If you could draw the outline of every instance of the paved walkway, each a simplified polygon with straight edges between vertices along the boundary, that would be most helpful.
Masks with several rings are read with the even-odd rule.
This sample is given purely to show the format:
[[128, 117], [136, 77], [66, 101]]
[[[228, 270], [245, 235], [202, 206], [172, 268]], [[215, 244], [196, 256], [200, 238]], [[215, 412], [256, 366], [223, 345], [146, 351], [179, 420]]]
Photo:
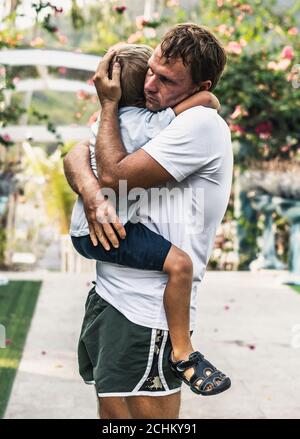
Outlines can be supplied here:
[[[198, 325], [193, 337], [195, 347], [205, 353], [208, 358], [232, 378], [232, 388], [223, 394], [208, 398], [195, 395], [183, 385], [181, 418], [300, 418], [300, 382], [299, 378], [300, 362], [300, 337], [300, 295], [279, 283], [279, 273], [269, 271], [255, 274], [247, 272], [207, 272], [199, 292], [199, 308]], [[86, 283], [93, 278], [89, 274], [75, 275], [42, 272], [38, 273], [10, 273], [9, 278], [45, 279], [43, 285], [7, 410], [5, 418], [97, 418], [94, 387], [83, 384], [77, 370], [76, 346], [83, 314], [85, 298], [89, 288]]]

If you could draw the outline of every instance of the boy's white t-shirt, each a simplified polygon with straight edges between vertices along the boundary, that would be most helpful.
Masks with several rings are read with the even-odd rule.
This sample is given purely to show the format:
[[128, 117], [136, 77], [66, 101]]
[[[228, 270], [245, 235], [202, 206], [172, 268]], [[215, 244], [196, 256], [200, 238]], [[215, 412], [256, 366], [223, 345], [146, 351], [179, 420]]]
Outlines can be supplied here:
[[[146, 143], [159, 134], [162, 130], [168, 126], [175, 117], [175, 112], [170, 108], [154, 113], [144, 108], [132, 107], [124, 107], [119, 110], [119, 116], [120, 130], [123, 143], [128, 153], [132, 153]], [[85, 214], [82, 199], [79, 195], [72, 211], [70, 230], [70, 235], [76, 237], [88, 235], [89, 233], [88, 223]], [[97, 120], [91, 127], [91, 135], [89, 147], [90, 149], [90, 161], [92, 169], [97, 178], [97, 172], [95, 154], [95, 149], [96, 139], [99, 127], [100, 116]], [[116, 210], [119, 215], [121, 221], [124, 225], [135, 213], [135, 207], [141, 200], [137, 201], [128, 199], [127, 204], [128, 209], [124, 210], [120, 213], [116, 204]]]
[[[159, 187], [165, 191], [166, 197], [164, 201], [151, 197], [151, 209], [149, 209], [149, 197], [143, 197], [139, 205], [140, 220], [150, 229], [158, 233], [189, 254], [192, 259], [194, 271], [190, 310], [190, 330], [194, 330], [196, 325], [197, 289], [203, 277], [213, 246], [217, 229], [221, 222], [227, 207], [231, 189], [233, 166], [233, 158], [230, 129], [226, 123], [214, 109], [198, 106], [185, 111], [173, 120], [164, 130], [141, 148], [151, 156], [176, 179]], [[96, 292], [134, 323], [147, 327], [168, 330], [168, 326], [163, 303], [163, 297], [168, 275], [162, 272], [136, 269], [105, 262], [97, 262]], [[197, 220], [193, 223], [189, 222], [192, 215]], [[139, 126], [138, 118], [134, 121], [134, 126]], [[182, 196], [185, 189], [188, 198]], [[187, 200], [186, 204], [182, 204], [183, 200]], [[147, 189], [148, 194], [153, 189]]]

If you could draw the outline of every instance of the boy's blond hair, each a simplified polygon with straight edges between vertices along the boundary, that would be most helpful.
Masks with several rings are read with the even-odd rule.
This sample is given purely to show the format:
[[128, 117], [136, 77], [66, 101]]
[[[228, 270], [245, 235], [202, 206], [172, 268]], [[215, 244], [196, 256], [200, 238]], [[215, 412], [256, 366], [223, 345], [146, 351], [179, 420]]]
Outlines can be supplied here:
[[119, 103], [119, 107], [132, 106], [145, 107], [144, 86], [145, 76], [148, 69], [148, 61], [153, 51], [151, 47], [144, 45], [125, 44], [117, 47], [116, 50], [116, 54], [112, 60], [109, 71], [109, 77], [111, 77], [111, 73], [114, 62], [118, 61], [121, 66], [121, 80], [122, 96]]

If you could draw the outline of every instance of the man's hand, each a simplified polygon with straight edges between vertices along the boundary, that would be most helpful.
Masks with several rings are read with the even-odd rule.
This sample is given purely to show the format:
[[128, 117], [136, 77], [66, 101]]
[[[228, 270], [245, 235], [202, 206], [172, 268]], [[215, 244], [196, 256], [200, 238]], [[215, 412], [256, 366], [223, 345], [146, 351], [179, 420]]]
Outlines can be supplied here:
[[102, 107], [103, 107], [109, 104], [117, 105], [122, 95], [120, 80], [121, 71], [121, 67], [119, 63], [115, 62], [113, 66], [112, 73], [112, 77], [113, 78], [109, 79], [109, 70], [110, 64], [115, 54], [115, 50], [109, 50], [106, 54], [102, 59], [93, 77], [93, 81], [96, 88], [99, 99]]
[[85, 213], [89, 226], [90, 236], [94, 246], [98, 246], [98, 239], [106, 251], [110, 249], [109, 241], [116, 249], [119, 245], [119, 239], [116, 234], [116, 231], [123, 240], [125, 238], [126, 232], [116, 213], [115, 209], [108, 199], [104, 198], [99, 188], [96, 192], [90, 189], [81, 194], [84, 206]]

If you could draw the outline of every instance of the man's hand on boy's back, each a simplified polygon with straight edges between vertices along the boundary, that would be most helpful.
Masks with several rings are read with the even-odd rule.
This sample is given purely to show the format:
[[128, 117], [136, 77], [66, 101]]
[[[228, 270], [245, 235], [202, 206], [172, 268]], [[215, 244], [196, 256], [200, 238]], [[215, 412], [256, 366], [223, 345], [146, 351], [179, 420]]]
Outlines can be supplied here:
[[108, 74], [111, 61], [115, 55], [115, 51], [110, 49], [103, 57], [98, 66], [95, 74], [93, 77], [93, 81], [96, 88], [97, 92], [102, 108], [108, 105], [115, 105], [117, 106], [122, 94], [120, 80], [121, 71], [121, 67], [119, 63], [115, 62], [113, 66], [112, 73], [112, 77], [110, 80]]
[[91, 240], [95, 246], [98, 245], [98, 241], [108, 251], [111, 243], [116, 249], [119, 245], [119, 237], [124, 239], [126, 235], [126, 232], [120, 220], [117, 215], [114, 207], [110, 201], [104, 198], [100, 189], [95, 192], [94, 190], [89, 190], [82, 193], [81, 194], [84, 206], [85, 214], [88, 222]]
[[74, 191], [81, 196], [83, 202], [85, 214], [88, 222], [91, 240], [95, 246], [99, 243], [107, 249], [110, 242], [115, 248], [118, 244], [120, 238], [126, 237], [126, 232], [117, 215], [113, 205], [102, 195], [101, 188], [98, 180], [93, 173], [90, 165], [89, 154], [89, 141], [82, 141], [70, 150], [64, 158], [64, 168], [68, 183]]

